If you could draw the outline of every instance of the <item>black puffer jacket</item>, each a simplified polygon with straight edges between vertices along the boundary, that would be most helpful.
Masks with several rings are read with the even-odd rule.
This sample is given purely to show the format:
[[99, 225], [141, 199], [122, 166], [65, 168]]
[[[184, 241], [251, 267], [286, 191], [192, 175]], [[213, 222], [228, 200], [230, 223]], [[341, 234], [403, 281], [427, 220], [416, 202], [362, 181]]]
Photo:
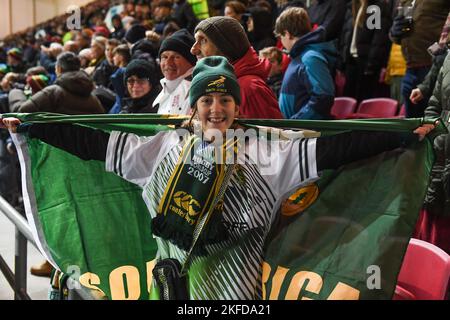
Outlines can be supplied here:
[[[385, 1], [381, 0], [368, 0], [368, 6], [374, 5], [379, 7], [381, 10], [381, 22], [380, 20], [381, 29], [369, 29], [367, 26], [367, 18], [371, 18], [371, 15], [367, 15], [362, 27], [358, 27], [356, 42], [357, 49], [359, 58], [366, 62], [366, 68], [377, 73], [381, 68], [387, 64], [390, 50], [389, 30], [392, 24], [391, 14]], [[350, 50], [354, 28], [352, 14], [352, 2], [350, 1], [347, 5], [344, 25], [339, 42], [340, 60], [338, 64], [338, 69], [343, 70], [344, 66], [350, 59]]]

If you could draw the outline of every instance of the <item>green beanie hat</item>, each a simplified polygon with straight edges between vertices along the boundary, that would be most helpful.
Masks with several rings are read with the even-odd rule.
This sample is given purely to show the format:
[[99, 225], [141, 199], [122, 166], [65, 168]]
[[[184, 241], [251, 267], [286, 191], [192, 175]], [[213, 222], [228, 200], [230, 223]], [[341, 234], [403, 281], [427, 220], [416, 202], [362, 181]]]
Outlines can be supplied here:
[[0, 64], [0, 75], [6, 75], [9, 71], [9, 67], [5, 64]]
[[191, 84], [189, 96], [191, 107], [194, 107], [198, 99], [202, 96], [209, 93], [224, 93], [233, 96], [234, 99], [237, 105], [240, 105], [241, 101], [240, 87], [235, 74], [233, 66], [228, 61], [225, 57], [219, 56], [209, 56], [211, 57], [206, 57], [198, 61], [193, 71], [193, 78]]

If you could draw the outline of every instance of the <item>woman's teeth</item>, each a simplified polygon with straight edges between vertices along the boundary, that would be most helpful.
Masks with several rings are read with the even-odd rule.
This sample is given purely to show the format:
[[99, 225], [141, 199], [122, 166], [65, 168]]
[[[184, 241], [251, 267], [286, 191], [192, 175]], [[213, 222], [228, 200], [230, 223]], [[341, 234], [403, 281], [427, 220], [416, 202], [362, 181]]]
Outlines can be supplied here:
[[224, 121], [226, 119], [224, 118], [209, 118], [208, 121], [212, 123], [219, 123]]

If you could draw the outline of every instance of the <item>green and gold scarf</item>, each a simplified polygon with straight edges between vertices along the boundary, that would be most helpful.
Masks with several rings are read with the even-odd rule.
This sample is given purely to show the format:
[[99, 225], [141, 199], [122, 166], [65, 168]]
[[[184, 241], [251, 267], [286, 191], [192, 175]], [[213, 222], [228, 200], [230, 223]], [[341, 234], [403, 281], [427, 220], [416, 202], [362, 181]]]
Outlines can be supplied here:
[[[155, 235], [170, 241], [182, 249], [187, 250], [191, 247], [195, 228], [203, 216], [208, 213], [223, 184], [227, 165], [225, 159], [236, 159], [237, 149], [237, 141], [232, 138], [219, 147], [202, 140], [197, 135], [192, 135], [187, 140], [183, 147], [179, 160], [172, 173], [158, 208], [158, 214], [152, 221], [152, 230]], [[193, 254], [205, 254], [204, 245], [221, 242], [227, 239], [227, 231], [222, 222], [223, 200], [219, 200], [212, 213], [208, 218], [207, 224], [200, 235]]]

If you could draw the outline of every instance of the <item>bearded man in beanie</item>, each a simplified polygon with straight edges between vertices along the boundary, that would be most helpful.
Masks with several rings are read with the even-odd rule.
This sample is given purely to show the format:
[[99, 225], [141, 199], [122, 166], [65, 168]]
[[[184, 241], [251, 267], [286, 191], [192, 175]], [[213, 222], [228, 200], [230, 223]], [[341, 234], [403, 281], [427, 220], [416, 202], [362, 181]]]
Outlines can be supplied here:
[[197, 59], [190, 53], [190, 49], [196, 40], [185, 28], [177, 31], [169, 37], [163, 40], [159, 51], [160, 63], [160, 67], [164, 77], [161, 81], [162, 90], [152, 105], [158, 108], [158, 114], [182, 114], [186, 115], [190, 113], [191, 109], [188, 98], [192, 77], [192, 71]]
[[160, 88], [158, 73], [154, 64], [144, 59], [134, 59], [127, 65], [124, 76], [125, 85], [127, 89], [128, 97], [122, 99], [122, 109], [120, 113], [156, 113], [158, 108], [153, 107], [153, 103], [160, 91], [161, 87]]
[[258, 118], [279, 119], [283, 118], [276, 97], [265, 81], [268, 77], [271, 67], [269, 60], [259, 60], [255, 50], [251, 46], [244, 30], [240, 23], [233, 18], [219, 16], [221, 17], [211, 17], [200, 22], [195, 29], [195, 42], [191, 50], [192, 54], [196, 55], [198, 60], [205, 57], [217, 55], [226, 57], [233, 66], [241, 89], [242, 101], [240, 107], [240, 116], [247, 118]]

